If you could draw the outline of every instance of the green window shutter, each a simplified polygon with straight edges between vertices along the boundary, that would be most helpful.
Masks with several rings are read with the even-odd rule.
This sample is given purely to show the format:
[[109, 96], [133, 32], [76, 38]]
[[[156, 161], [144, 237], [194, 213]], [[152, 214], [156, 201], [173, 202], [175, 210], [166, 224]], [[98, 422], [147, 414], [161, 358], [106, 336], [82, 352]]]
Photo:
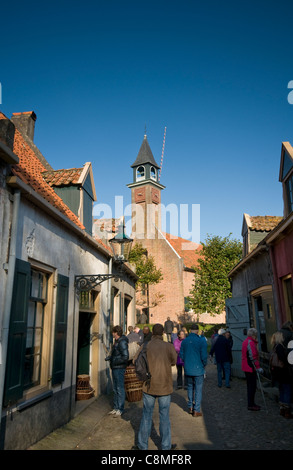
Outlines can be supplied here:
[[11, 309], [6, 368], [6, 372], [4, 394], [4, 406], [15, 402], [22, 397], [23, 391], [23, 384], [25, 361], [27, 322], [28, 307], [30, 291], [30, 273], [31, 271], [30, 264], [22, 260], [16, 259], [13, 294]]
[[53, 361], [52, 384], [55, 385], [60, 383], [64, 381], [65, 375], [66, 344], [67, 330], [68, 302], [69, 278], [62, 275], [58, 275], [57, 292], [56, 312], [55, 327], [54, 350]]

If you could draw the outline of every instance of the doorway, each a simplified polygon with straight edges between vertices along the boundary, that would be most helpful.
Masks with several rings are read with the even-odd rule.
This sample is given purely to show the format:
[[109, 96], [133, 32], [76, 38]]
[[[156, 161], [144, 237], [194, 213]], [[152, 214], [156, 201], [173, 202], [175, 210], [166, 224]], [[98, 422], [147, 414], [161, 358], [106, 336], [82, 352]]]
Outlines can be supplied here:
[[90, 334], [91, 326], [93, 322], [94, 314], [87, 312], [79, 312], [79, 324], [78, 335], [77, 358], [77, 376], [83, 374], [90, 375]]

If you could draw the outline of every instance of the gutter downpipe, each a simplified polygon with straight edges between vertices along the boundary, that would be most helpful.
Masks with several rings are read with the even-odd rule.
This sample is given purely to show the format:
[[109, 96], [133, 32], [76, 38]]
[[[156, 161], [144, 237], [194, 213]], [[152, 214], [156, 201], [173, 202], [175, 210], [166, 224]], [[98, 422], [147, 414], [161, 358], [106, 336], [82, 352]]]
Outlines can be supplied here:
[[4, 391], [4, 385], [7, 353], [10, 319], [11, 305], [12, 303], [13, 287], [15, 271], [17, 238], [18, 219], [20, 203], [20, 198], [21, 192], [16, 188], [14, 192], [13, 203], [12, 223], [11, 230], [11, 235], [8, 265], [8, 271], [3, 315], [1, 337], [1, 352], [2, 354], [0, 366], [0, 429], [1, 431], [2, 417], [2, 407]]
[[[103, 331], [105, 327], [105, 344], [107, 349], [110, 350], [110, 323], [111, 303], [111, 299], [112, 279], [110, 278], [108, 279], [107, 292], [107, 314], [106, 321], [103, 326]], [[108, 270], [108, 274], [112, 274], [113, 259], [112, 256], [109, 260]], [[111, 385], [110, 380], [107, 380], [106, 387], [106, 393], [109, 394], [111, 390]], [[106, 362], [106, 376], [109, 377], [110, 373], [110, 369], [109, 364], [110, 363]], [[102, 355], [101, 353], [100, 357], [104, 357], [105, 353], [103, 349]], [[105, 365], [105, 361], [103, 361], [104, 363]]]

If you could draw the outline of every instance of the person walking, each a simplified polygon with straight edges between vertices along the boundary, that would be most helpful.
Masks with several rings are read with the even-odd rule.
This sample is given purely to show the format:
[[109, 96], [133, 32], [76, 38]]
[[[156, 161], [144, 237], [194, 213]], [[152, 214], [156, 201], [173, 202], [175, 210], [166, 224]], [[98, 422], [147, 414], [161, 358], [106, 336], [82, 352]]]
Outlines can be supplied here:
[[182, 389], [183, 383], [183, 377], [184, 363], [179, 354], [182, 342], [185, 338], [185, 334], [182, 330], [177, 333], [177, 337], [173, 342], [175, 350], [176, 350], [177, 354], [177, 360], [176, 364], [177, 372], [177, 389]]
[[118, 325], [113, 327], [112, 333], [115, 340], [111, 353], [111, 355], [107, 356], [105, 360], [110, 362], [110, 366], [112, 371], [113, 387], [113, 391], [114, 395], [113, 400], [113, 410], [109, 413], [115, 417], [121, 416], [124, 410], [125, 400], [125, 395], [124, 380], [125, 370], [128, 364], [129, 359], [128, 342], [128, 338], [124, 335], [121, 326]]
[[135, 326], [133, 331], [139, 336], [139, 341], [137, 341], [141, 344], [140, 345], [143, 343], [144, 339], [144, 335], [143, 330], [141, 330], [139, 326]]
[[232, 336], [231, 332], [228, 330], [226, 330], [225, 335], [230, 345], [231, 350], [230, 365], [231, 363], [230, 372], [230, 382], [232, 379], [232, 371], [233, 355], [232, 353], [233, 343], [234, 342]]
[[173, 329], [173, 323], [170, 319], [170, 317], [167, 317], [167, 319], [164, 324], [164, 332], [166, 333], [167, 337], [167, 341], [170, 342], [172, 341], [171, 337]]
[[175, 327], [174, 325], [173, 330], [171, 334], [171, 341], [173, 345], [174, 343], [174, 342], [178, 337], [178, 333], [179, 331], [176, 325]]
[[257, 385], [257, 373], [262, 373], [263, 369], [260, 366], [259, 362], [257, 344], [258, 344], [257, 335], [257, 330], [254, 328], [250, 328], [247, 333], [247, 338], [243, 341], [242, 346], [242, 358], [241, 367], [243, 372], [245, 373], [247, 385], [247, 394], [248, 410], [255, 411], [259, 411], [261, 407], [255, 404], [255, 396]]
[[223, 329], [218, 330], [218, 336], [212, 347], [210, 351], [210, 355], [212, 358], [215, 353], [215, 357], [217, 366], [217, 373], [218, 387], [222, 387], [222, 374], [224, 374], [226, 388], [230, 388], [231, 364], [231, 349], [230, 344], [225, 335], [226, 331]]
[[144, 326], [143, 329], [144, 339], [143, 341], [144, 343], [150, 341], [152, 336], [152, 332], [151, 332], [149, 327], [148, 326]]
[[131, 326], [128, 327], [129, 334], [127, 336], [129, 343], [135, 342], [137, 343], [141, 342], [141, 338], [140, 335], [136, 332], [135, 332], [133, 327]]
[[279, 364], [270, 363], [270, 369], [273, 381], [277, 383], [279, 388], [279, 395], [280, 415], [288, 419], [293, 417], [291, 410], [292, 384], [293, 383], [292, 366], [288, 362], [287, 358], [289, 350], [285, 346], [284, 344], [286, 341], [282, 333], [279, 331], [272, 335], [271, 343], [273, 347], [272, 353], [276, 353], [278, 360]]
[[161, 440], [161, 446], [162, 450], [168, 450], [172, 449], [171, 438], [171, 427], [169, 413], [171, 398], [171, 394], [173, 391], [172, 368], [176, 363], [177, 358], [177, 354], [174, 347], [171, 343], [163, 341], [163, 335], [164, 329], [162, 324], [155, 324], [152, 331], [152, 338], [147, 344], [146, 349], [146, 353], [151, 376], [150, 383], [143, 382], [143, 411], [139, 429], [137, 445], [132, 447], [133, 450], [147, 450], [152, 424], [152, 416], [156, 399], [158, 399], [160, 422], [159, 429]]
[[187, 389], [189, 413], [195, 417], [202, 416], [201, 409], [202, 392], [205, 372], [205, 368], [207, 361], [207, 342], [205, 341], [198, 335], [199, 329], [197, 324], [192, 324], [191, 326], [189, 335], [182, 341], [179, 355], [184, 363], [184, 367], [185, 379], [187, 383]]

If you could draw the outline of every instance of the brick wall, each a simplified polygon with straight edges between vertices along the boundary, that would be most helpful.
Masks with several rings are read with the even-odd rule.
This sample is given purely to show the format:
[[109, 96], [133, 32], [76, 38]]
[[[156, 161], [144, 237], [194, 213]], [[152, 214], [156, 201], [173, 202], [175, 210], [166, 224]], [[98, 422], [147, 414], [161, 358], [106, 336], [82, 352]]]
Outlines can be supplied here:
[[[148, 253], [154, 257], [155, 263], [157, 268], [161, 268], [163, 275], [163, 280], [158, 283], [149, 287], [150, 305], [158, 299], [158, 296], [163, 295], [163, 298], [157, 306], [150, 308], [150, 323], [164, 323], [169, 315], [172, 321], [178, 321], [178, 315], [182, 314], [184, 310], [184, 294], [183, 271], [183, 262], [166, 241], [165, 239], [156, 239], [152, 240], [139, 240], [148, 251]], [[141, 294], [137, 294], [137, 301], [138, 307], [141, 308], [140, 303], [142, 298]]]

